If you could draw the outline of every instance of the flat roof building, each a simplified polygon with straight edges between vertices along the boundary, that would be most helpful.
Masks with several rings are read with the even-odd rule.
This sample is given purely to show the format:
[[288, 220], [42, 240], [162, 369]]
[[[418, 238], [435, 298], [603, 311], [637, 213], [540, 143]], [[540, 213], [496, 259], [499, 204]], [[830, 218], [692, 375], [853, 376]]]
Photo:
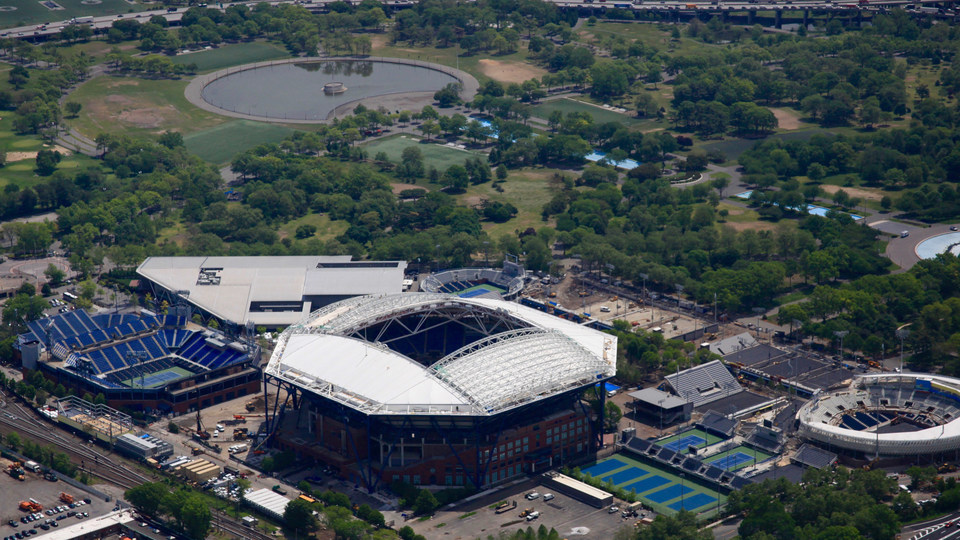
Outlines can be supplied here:
[[291, 500], [268, 489], [262, 487], [262, 489], [251, 492], [244, 495], [244, 501], [260, 511], [277, 519], [283, 520], [283, 515], [287, 505], [291, 502]]
[[340, 256], [149, 257], [137, 268], [137, 273], [148, 281], [157, 298], [183, 299], [208, 315], [239, 325], [250, 323], [259, 326], [275, 327], [293, 324], [319, 308], [340, 300], [361, 295], [378, 295], [402, 292], [404, 273], [407, 265], [406, 261], [352, 261], [350, 255]]

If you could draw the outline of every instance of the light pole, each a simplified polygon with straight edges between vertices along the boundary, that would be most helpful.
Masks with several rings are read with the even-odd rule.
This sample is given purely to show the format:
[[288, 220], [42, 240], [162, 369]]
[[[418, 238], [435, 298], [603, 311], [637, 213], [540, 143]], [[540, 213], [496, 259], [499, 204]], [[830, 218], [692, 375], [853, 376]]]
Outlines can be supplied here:
[[895, 331], [897, 337], [900, 341], [900, 373], [902, 374], [903, 370], [904, 350], [904, 341], [908, 336], [910, 332], [908, 328], [912, 323], [907, 323], [897, 328], [896, 333]]
[[757, 322], [756, 329], [758, 340], [759, 342], [761, 335], [761, 318], [763, 313], [765, 313], [766, 309], [762, 307], [755, 307], [751, 309], [757, 315]]
[[677, 283], [679, 284], [675, 284], [675, 285], [677, 292], [678, 306], [678, 310], [680, 307], [681, 299], [681, 295], [684, 289], [684, 285]]
[[834, 335], [839, 339], [838, 350], [838, 355], [841, 362], [843, 361], [843, 339], [849, 332], [845, 330], [841, 330], [839, 331], [834, 331]]
[[641, 277], [642, 281], [642, 298], [646, 299], [646, 290], [645, 283], [648, 278], [648, 274], [644, 273], [638, 273], [638, 276]]

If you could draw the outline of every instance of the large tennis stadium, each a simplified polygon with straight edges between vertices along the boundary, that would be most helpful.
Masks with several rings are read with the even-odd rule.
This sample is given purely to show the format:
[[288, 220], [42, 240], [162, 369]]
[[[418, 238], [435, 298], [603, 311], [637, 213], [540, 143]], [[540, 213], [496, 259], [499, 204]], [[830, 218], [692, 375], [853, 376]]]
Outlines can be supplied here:
[[371, 489], [396, 479], [418, 484], [484, 486], [565, 463], [590, 452], [596, 439], [591, 413], [581, 399], [581, 393], [616, 374], [617, 337], [510, 302], [483, 297], [465, 298], [427, 292], [349, 298], [322, 308], [281, 334], [264, 374], [266, 384], [280, 389], [276, 402], [267, 404], [267, 418], [276, 444], [340, 469], [341, 474]]
[[800, 436], [836, 450], [866, 458], [912, 456], [955, 456], [960, 445], [960, 379], [928, 374], [887, 374], [862, 374], [846, 389], [821, 393], [802, 407], [798, 414]]

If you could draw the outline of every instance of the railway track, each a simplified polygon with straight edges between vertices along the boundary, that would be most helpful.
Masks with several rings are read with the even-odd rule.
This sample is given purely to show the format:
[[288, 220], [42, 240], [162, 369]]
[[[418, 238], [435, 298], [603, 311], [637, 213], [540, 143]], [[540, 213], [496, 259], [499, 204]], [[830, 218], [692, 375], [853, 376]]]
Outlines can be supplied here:
[[14, 431], [34, 441], [49, 445], [68, 455], [81, 470], [99, 477], [124, 489], [129, 489], [145, 482], [155, 480], [137, 472], [90, 446], [80, 438], [63, 433], [58, 429], [51, 429], [50, 421], [40, 419], [38, 413], [8, 398], [0, 391], [0, 431], [5, 435]]
[[[15, 432], [34, 441], [49, 445], [68, 455], [80, 470], [126, 490], [144, 483], [159, 480], [159, 478], [145, 476], [121, 462], [99, 451], [81, 438], [62, 432], [59, 428], [53, 429], [50, 420], [41, 418], [39, 413], [7, 397], [4, 392], [0, 390], [0, 433], [7, 434]], [[214, 526], [237, 538], [245, 540], [275, 540], [275, 538], [242, 524], [223, 514], [218, 513], [215, 517]]]

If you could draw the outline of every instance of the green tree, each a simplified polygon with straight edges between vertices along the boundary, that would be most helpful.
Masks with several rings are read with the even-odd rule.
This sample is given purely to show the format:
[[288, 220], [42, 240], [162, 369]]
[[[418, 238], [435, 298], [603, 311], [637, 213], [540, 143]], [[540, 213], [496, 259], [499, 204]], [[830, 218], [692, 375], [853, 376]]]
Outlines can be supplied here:
[[76, 118], [81, 110], [82, 106], [79, 102], [70, 102], [65, 103], [64, 108], [70, 118]]
[[36, 166], [35, 171], [41, 176], [50, 176], [56, 169], [57, 164], [61, 161], [62, 155], [57, 151], [46, 149], [42, 149], [38, 151], [36, 158]]
[[286, 506], [284, 513], [284, 522], [292, 529], [296, 531], [305, 532], [313, 530], [316, 526], [316, 520], [312, 513], [313, 510], [310, 503], [301, 499], [295, 499]]
[[605, 405], [604, 418], [604, 432], [616, 432], [618, 428], [618, 424], [622, 416], [622, 411], [613, 401], [607, 401]]
[[210, 528], [211, 520], [212, 516], [210, 508], [203, 496], [197, 493], [192, 493], [187, 498], [180, 510], [180, 520], [187, 534], [193, 538], [206, 538]]
[[168, 489], [162, 482], [155, 482], [151, 483], [146, 483], [126, 491], [124, 498], [140, 511], [148, 515], [155, 516], [170, 494]]
[[439, 503], [433, 493], [425, 489], [421, 489], [418, 494], [413, 507], [416, 514], [421, 515], [428, 515], [433, 513], [439, 505]]
[[65, 272], [55, 265], [51, 263], [45, 270], [44, 274], [52, 285], [57, 286], [62, 283], [66, 276]]

